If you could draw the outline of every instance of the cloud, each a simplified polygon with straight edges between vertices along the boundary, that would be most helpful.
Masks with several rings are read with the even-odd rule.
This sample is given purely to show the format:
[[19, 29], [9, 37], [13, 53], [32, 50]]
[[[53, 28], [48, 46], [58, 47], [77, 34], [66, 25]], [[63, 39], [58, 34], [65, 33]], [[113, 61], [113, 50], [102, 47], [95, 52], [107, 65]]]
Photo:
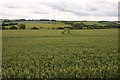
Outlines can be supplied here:
[[0, 18], [8, 18], [12, 19], [16, 18], [20, 18], [33, 19], [31, 18], [38, 19], [43, 18], [52, 19], [69, 20], [117, 20], [118, 12], [118, 0], [90, 0], [92, 1], [84, 0], [1, 0], [0, 5]]
[[[66, 4], [62, 2], [60, 2], [55, 4], [51, 3], [46, 4], [50, 7], [59, 11], [66, 12], [70, 12], [76, 15], [81, 16], [91, 16], [89, 15], [96, 16], [106, 16], [107, 17], [112, 16], [110, 17], [115, 16], [117, 17], [117, 8], [116, 4], [112, 2], [112, 5], [111, 2], [104, 3], [100, 3], [96, 2], [97, 3], [93, 2], [95, 3], [88, 2], [90, 3], [87, 2], [83, 4], [84, 3], [71, 3], [73, 4], [69, 3], [66, 3]], [[109, 10], [110, 9], [112, 10]]]

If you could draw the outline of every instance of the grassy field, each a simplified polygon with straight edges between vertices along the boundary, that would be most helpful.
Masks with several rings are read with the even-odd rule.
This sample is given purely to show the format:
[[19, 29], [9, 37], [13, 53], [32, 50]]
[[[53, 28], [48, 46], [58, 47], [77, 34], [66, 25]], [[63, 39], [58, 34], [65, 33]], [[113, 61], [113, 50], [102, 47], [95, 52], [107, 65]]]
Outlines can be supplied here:
[[100, 23], [96, 21], [85, 21], [87, 22], [82, 22], [87, 25], [91, 25], [95, 24], [100, 26], [104, 26], [109, 23], [104, 24], [106, 23]]
[[104, 78], [102, 77], [110, 78], [114, 78], [118, 76], [117, 72], [118, 70], [118, 30], [116, 29], [103, 29], [95, 30], [97, 29], [91, 30], [71, 30], [70, 34], [65, 33], [64, 35], [61, 35], [62, 30], [45, 30], [39, 29], [41, 30], [4, 30], [2, 34], [3, 34], [3, 42], [2, 67], [3, 67], [2, 72], [3, 78]]
[[40, 28], [40, 27], [45, 28], [55, 28], [69, 26], [61, 22], [57, 22], [53, 23], [53, 24], [49, 22], [45, 22], [35, 21], [36, 22], [32, 21], [30, 22], [29, 20], [29, 22], [25, 22], [27, 28], [37, 27]]
[[[5, 24], [15, 23], [19, 23], [18, 24], [18, 25], [15, 25], [18, 29], [20, 27], [18, 26], [20, 24], [25, 24], [26, 25], [26, 29], [30, 29], [34, 27], [41, 28], [53, 29], [54, 28], [55, 30], [55, 28], [59, 29], [57, 28], [62, 28], [68, 26], [72, 26], [69, 24], [65, 24], [65, 22], [59, 21], [13, 21], [9, 22], [5, 22]], [[115, 25], [119, 26], [116, 24], [114, 23], [116, 22], [112, 22], [106, 21], [107, 22], [102, 21], [104, 22], [96, 21], [70, 21], [72, 22], [68, 21], [69, 23], [73, 23], [73, 24], [77, 23], [81, 24], [81, 22], [85, 25], [89, 26], [88, 25], [90, 26], [93, 25], [95, 26], [96, 24], [96, 27], [101, 26], [101, 28], [105, 28], [103, 27], [110, 25], [108, 26], [113, 25], [114, 25], [115, 28]], [[11, 25], [9, 25], [7, 26], [4, 27], [9, 29]]]
[[[59, 21], [54, 22], [46, 21], [22, 21], [20, 22], [12, 22], [15, 23], [21, 24], [21, 23], [25, 24], [27, 29], [34, 28], [32, 27], [43, 28], [55, 28], [69, 26]], [[11, 26], [6, 26], [8, 28]], [[19, 26], [17, 25], [16, 25], [17, 27]], [[7, 23], [7, 22], [6, 21], [6, 23]]]

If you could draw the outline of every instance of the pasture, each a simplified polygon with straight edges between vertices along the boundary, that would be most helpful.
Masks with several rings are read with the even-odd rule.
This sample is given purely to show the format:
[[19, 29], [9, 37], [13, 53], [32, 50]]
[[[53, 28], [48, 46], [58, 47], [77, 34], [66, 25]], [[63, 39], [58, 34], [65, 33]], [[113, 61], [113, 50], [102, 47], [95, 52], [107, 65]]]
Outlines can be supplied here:
[[118, 30], [116, 29], [94, 29], [88, 30], [90, 29], [84, 30], [71, 30], [70, 34], [64, 33], [66, 34], [61, 35], [62, 30], [50, 30], [41, 29], [37, 30], [3, 30], [3, 40], [2, 67], [2, 74], [3, 78], [116, 78], [118, 75], [118, 54]]
[[[34, 27], [41, 28], [50, 28], [48, 29], [61, 27], [69, 26], [59, 21], [54, 22], [48, 21], [12, 21], [12, 23], [25, 24], [26, 25], [26, 29], [29, 29]], [[10, 28], [10, 26], [6, 26], [6, 28]], [[9, 22], [4, 22], [7, 23], [11, 23]], [[15, 26], [18, 27], [18, 25]]]
[[53, 22], [55, 23], [50, 22], [46, 21], [48, 22], [44, 21], [45, 22], [39, 21], [30, 21], [25, 23], [27, 28], [37, 27], [40, 28], [55, 28], [69, 26], [61, 22]]
[[[56, 28], [63, 28], [67, 26], [72, 26], [69, 24], [65, 24], [65, 21], [11, 21], [9, 22], [5, 22], [5, 24], [14, 23], [18, 23], [18, 26], [17, 24], [14, 26], [18, 27], [19, 24], [25, 24], [26, 25], [26, 29], [30, 29], [34, 27], [41, 28], [45, 28], [49, 29], [53, 28], [51, 29]], [[81, 22], [85, 25], [90, 25], [88, 26], [95, 25], [97, 26], [95, 27], [99, 26], [103, 27], [101, 26], [107, 26], [108, 24], [111, 25], [115, 25], [115, 22], [106, 22], [92, 21], [66, 21], [69, 23], [73, 23], [73, 24], [77, 23], [81, 23]], [[10, 25], [8, 25], [4, 27], [9, 28], [10, 28]]]

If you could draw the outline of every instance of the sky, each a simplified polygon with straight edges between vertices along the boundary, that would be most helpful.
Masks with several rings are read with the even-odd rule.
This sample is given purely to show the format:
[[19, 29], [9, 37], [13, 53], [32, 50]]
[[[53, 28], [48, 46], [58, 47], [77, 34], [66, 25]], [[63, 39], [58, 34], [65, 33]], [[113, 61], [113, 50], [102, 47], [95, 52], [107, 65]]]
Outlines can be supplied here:
[[0, 19], [47, 19], [64, 20], [89, 20], [98, 21], [102, 20], [107, 21], [105, 20], [112, 21], [118, 20], [118, 4], [119, 0], [0, 0]]

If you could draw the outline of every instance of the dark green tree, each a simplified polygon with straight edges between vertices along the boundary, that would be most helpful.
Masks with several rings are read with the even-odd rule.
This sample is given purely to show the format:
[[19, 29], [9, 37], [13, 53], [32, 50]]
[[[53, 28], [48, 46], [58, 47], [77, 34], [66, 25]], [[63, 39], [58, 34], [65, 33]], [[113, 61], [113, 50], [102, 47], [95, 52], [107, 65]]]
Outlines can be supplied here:
[[10, 26], [10, 29], [17, 29], [17, 27], [13, 25], [14, 26]]
[[18, 27], [19, 25], [19, 29], [26, 29], [26, 25], [24, 24], [19, 24]]

